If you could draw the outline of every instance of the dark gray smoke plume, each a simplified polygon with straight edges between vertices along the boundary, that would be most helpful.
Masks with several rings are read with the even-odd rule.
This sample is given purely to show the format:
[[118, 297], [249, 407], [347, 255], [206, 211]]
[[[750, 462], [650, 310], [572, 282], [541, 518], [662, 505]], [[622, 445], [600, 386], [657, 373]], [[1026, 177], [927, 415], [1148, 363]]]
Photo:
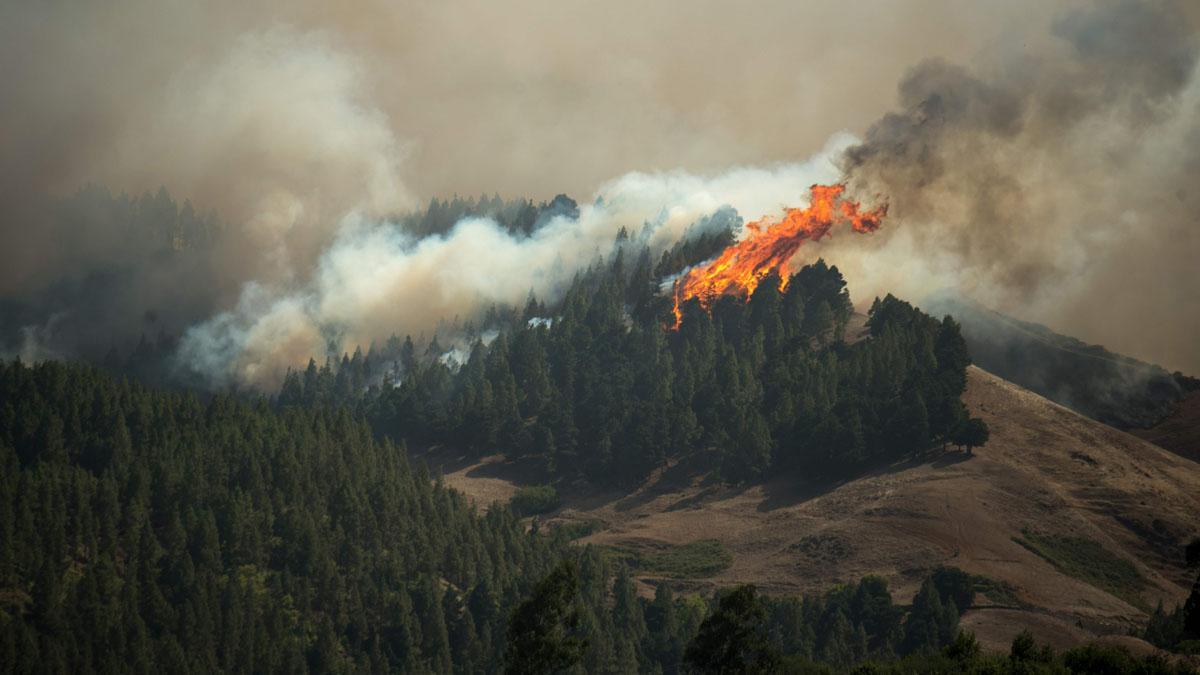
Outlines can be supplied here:
[[1059, 330], [1171, 367], [1200, 371], [1200, 283], [1194, 275], [1200, 260], [1200, 87], [1196, 66], [1200, 46], [1195, 28], [1179, 3], [1120, 0], [1069, 11], [1053, 23], [1048, 39], [968, 68], [936, 59], [919, 63], [899, 83], [899, 110], [881, 117], [846, 154], [845, 167], [859, 192], [888, 194], [894, 220], [863, 267], [880, 266], [890, 257], [904, 277], [880, 281], [918, 297], [938, 285], [956, 286], [1005, 310], [1053, 325]]

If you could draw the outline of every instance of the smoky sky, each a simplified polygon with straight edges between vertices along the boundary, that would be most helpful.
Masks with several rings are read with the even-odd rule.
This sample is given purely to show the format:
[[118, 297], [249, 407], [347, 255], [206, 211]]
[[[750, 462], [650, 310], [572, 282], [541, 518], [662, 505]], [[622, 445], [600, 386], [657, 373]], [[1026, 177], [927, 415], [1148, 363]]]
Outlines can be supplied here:
[[[842, 164], [863, 196], [886, 195], [895, 216], [870, 244], [834, 242], [827, 252], [845, 268], [857, 298], [892, 289], [915, 296], [951, 284], [1024, 317], [1169, 367], [1200, 370], [1195, 341], [1200, 303], [1190, 269], [1200, 250], [1195, 219], [1196, 140], [1195, 10], [1181, 3], [884, 1], [855, 3], [547, 2], [180, 3], [121, 0], [109, 3], [3, 3], [0, 19], [0, 296], [32, 302], [103, 277], [115, 291], [87, 302], [108, 333], [182, 306], [172, 330], [312, 296], [351, 242], [382, 235], [363, 225], [419, 206], [434, 196], [488, 193], [546, 199], [564, 191], [586, 202], [636, 171], [650, 183], [674, 172], [706, 178], [700, 191], [678, 198], [690, 204], [731, 172], [761, 169], [772, 177], [809, 174], [771, 168], [803, 163], [840, 131], [863, 139]], [[66, 226], [47, 215], [46, 203], [91, 183], [135, 194], [165, 186], [175, 198], [218, 213], [230, 230], [213, 251], [184, 265], [143, 262], [155, 256], [99, 217]], [[763, 208], [804, 196], [806, 184], [787, 191], [773, 186]], [[346, 288], [371, 288], [369, 279], [346, 281]], [[738, 181], [733, 202], [749, 188]]]
[[1200, 283], [1195, 276], [1200, 249], [1200, 86], [1196, 70], [1200, 41], [1181, 4], [1122, 1], [1071, 9], [1053, 19], [1041, 49], [1014, 51], [969, 67], [935, 58], [912, 67], [900, 81], [898, 107], [867, 128], [863, 142], [847, 151], [843, 165], [861, 192], [888, 194], [898, 226], [871, 245], [881, 260], [919, 260], [921, 268], [890, 282], [916, 296], [921, 285], [947, 284], [1013, 313], [1036, 319], [1083, 338], [1170, 367], [1195, 371], [1200, 364]]

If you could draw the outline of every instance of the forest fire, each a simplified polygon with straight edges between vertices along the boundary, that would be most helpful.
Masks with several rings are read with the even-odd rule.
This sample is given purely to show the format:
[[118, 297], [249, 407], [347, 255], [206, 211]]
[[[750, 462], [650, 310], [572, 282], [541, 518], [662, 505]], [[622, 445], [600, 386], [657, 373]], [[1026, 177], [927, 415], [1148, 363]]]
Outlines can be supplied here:
[[[869, 233], [878, 229], [887, 213], [887, 203], [870, 210], [863, 210], [858, 202], [842, 198], [846, 185], [812, 185], [810, 204], [806, 208], [788, 208], [782, 219], [776, 222], [768, 217], [747, 224], [747, 236], [726, 248], [717, 259], [691, 269], [676, 283], [674, 291], [674, 313], [676, 330], [682, 319], [682, 304], [695, 297], [707, 309], [717, 297], [728, 294], [748, 297], [766, 276], [783, 268], [806, 240], [818, 240], [827, 235], [835, 224], [846, 222], [858, 233]], [[782, 291], [788, 281], [788, 275], [780, 274]]]

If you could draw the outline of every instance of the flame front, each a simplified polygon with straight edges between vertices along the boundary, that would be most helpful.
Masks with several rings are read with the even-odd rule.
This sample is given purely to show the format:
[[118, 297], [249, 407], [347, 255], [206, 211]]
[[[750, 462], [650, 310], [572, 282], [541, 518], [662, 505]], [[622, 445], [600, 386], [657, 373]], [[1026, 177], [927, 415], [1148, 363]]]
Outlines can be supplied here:
[[[675, 329], [682, 321], [682, 304], [695, 297], [707, 310], [718, 296], [729, 294], [747, 298], [765, 277], [782, 269], [806, 240], [818, 240], [827, 235], [835, 224], [846, 222], [858, 233], [869, 233], [878, 229], [887, 212], [886, 204], [871, 210], [863, 210], [857, 202], [842, 198], [846, 185], [812, 185], [810, 205], [804, 208], [789, 208], [777, 223], [766, 218], [746, 224], [747, 236], [723, 250], [719, 257], [706, 264], [692, 268], [675, 284], [674, 301]], [[789, 274], [779, 274], [781, 290], [787, 285]]]

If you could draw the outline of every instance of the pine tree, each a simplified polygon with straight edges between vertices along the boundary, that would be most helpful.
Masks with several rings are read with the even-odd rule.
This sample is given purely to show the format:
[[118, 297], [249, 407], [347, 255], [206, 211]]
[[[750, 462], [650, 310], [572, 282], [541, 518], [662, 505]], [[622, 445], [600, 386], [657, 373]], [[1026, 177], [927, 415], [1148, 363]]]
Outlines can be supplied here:
[[645, 621], [647, 629], [648, 655], [650, 662], [659, 664], [664, 673], [675, 673], [681, 667], [684, 645], [680, 638], [682, 627], [674, 595], [667, 584], [661, 583], [656, 587], [654, 599], [645, 610]]
[[[840, 608], [834, 608], [826, 622], [826, 626], [819, 641], [818, 653], [820, 660], [840, 668], [847, 668], [857, 662], [863, 654], [859, 652], [855, 630]], [[865, 643], [861, 648], [865, 649]]]
[[573, 602], [579, 586], [578, 569], [572, 561], [564, 561], [535, 587], [531, 596], [516, 608], [509, 624], [507, 647], [505, 651], [505, 672], [531, 674], [552, 673], [567, 669], [580, 661], [588, 644], [578, 636], [579, 614]]
[[957, 633], [958, 613], [951, 602], [943, 603], [932, 580], [926, 579], [915, 597], [905, 628], [905, 636], [903, 646], [904, 653], [938, 650], [953, 639]]
[[[1183, 638], [1189, 640], [1200, 640], [1200, 576], [1198, 576], [1192, 588], [1189, 596], [1182, 609], [1183, 619]], [[1200, 537], [1191, 541], [1186, 550], [1186, 560], [1188, 565], [1193, 568], [1200, 568]]]
[[717, 609], [702, 623], [696, 636], [688, 646], [685, 655], [685, 661], [696, 673], [769, 673], [779, 666], [780, 657], [768, 640], [765, 630], [766, 613], [753, 585], [742, 585], [729, 592], [719, 600]]
[[626, 565], [620, 565], [613, 587], [613, 599], [612, 618], [613, 636], [618, 648], [618, 669], [624, 672], [636, 671], [643, 660], [642, 648], [648, 634], [643, 611], [637, 597], [636, 590]]

